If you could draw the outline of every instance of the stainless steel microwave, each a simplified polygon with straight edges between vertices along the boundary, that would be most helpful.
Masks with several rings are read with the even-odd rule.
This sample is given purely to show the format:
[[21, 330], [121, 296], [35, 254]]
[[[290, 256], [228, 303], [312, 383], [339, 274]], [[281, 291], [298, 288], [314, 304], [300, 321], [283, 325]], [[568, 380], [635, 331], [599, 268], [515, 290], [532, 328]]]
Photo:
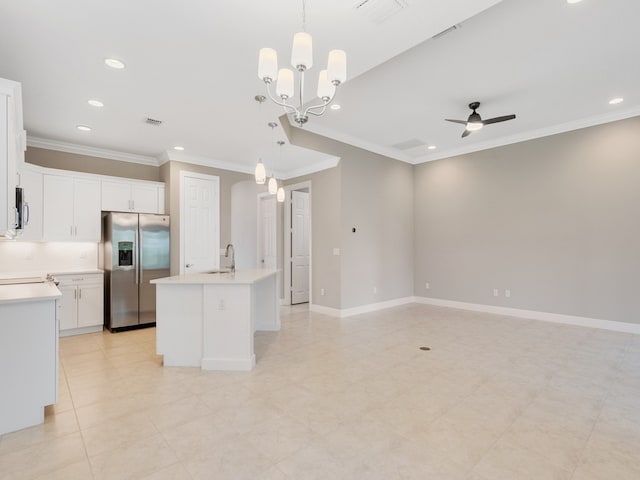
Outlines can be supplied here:
[[24, 190], [20, 187], [16, 187], [16, 224], [15, 228], [18, 230], [23, 229], [29, 222], [29, 204], [25, 201]]

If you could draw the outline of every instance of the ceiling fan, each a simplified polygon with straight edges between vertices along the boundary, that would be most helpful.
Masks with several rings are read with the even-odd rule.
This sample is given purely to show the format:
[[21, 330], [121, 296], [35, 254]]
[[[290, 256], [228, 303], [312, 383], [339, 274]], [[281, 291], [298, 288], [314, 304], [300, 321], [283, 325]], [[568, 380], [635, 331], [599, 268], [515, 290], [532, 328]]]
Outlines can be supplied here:
[[466, 137], [475, 131], [482, 129], [486, 125], [502, 122], [517, 118], [515, 114], [497, 117], [485, 120], [482, 120], [481, 116], [475, 111], [480, 107], [480, 102], [473, 102], [469, 104], [469, 108], [473, 111], [466, 121], [462, 120], [448, 119], [444, 119], [447, 121], [466, 125], [466, 128], [462, 134], [462, 138]]

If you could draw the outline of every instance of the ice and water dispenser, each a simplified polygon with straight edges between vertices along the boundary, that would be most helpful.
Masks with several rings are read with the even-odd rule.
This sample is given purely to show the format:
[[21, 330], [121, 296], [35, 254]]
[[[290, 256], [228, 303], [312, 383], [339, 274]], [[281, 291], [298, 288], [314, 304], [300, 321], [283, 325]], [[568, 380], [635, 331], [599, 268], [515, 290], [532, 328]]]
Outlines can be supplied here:
[[118, 267], [129, 267], [133, 266], [133, 242], [127, 241], [119, 241], [118, 244]]

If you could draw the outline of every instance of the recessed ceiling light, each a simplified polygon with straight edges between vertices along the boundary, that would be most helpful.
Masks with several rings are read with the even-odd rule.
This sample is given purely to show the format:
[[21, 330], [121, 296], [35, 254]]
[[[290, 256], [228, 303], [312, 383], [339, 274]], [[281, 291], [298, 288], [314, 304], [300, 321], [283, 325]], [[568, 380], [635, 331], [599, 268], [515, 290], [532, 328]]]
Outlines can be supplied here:
[[567, 3], [570, 4], [576, 4], [582, 1], [583, 0], [567, 0]]
[[92, 106], [97, 107], [104, 107], [104, 106], [103, 102], [94, 99], [90, 99], [87, 103]]
[[116, 69], [123, 69], [125, 68], [125, 64], [121, 61], [116, 59], [110, 58], [106, 58], [104, 61], [105, 64], [110, 67]]
[[616, 105], [621, 103], [625, 100], [621, 97], [618, 97], [611, 99], [609, 102], [610, 105]]
[[339, 104], [334, 104], [329, 107], [333, 110], [339, 110], [341, 109], [341, 105]]
[[81, 131], [88, 132], [92, 130], [91, 127], [84, 125], [76, 125], [76, 128]]
[[430, 145], [426, 148], [428, 148], [428, 150], [435, 150], [437, 147], [434, 145]]
[[174, 150], [180, 151], [184, 151], [186, 149], [182, 146], [173, 146]]

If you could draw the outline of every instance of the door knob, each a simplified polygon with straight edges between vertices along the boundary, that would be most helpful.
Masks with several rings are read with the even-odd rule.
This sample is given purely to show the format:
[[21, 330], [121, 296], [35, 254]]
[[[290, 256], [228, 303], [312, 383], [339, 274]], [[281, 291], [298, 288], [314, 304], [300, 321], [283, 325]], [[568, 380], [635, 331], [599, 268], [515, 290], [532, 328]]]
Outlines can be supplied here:
[[193, 264], [187, 264], [186, 263], [185, 268], [189, 268], [193, 266]]

